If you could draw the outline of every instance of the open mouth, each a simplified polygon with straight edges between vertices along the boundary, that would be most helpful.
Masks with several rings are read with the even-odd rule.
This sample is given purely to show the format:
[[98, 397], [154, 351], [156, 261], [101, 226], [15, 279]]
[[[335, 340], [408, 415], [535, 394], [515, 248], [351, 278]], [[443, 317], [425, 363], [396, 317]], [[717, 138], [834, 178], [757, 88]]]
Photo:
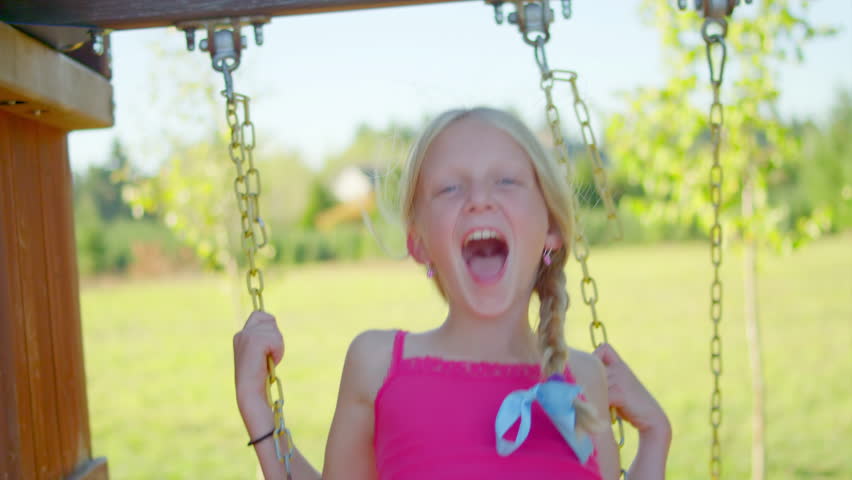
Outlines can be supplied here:
[[466, 235], [462, 248], [462, 253], [464, 260], [473, 279], [479, 283], [492, 283], [498, 280], [503, 272], [509, 249], [504, 237], [501, 233], [492, 229], [483, 228], [473, 230]]

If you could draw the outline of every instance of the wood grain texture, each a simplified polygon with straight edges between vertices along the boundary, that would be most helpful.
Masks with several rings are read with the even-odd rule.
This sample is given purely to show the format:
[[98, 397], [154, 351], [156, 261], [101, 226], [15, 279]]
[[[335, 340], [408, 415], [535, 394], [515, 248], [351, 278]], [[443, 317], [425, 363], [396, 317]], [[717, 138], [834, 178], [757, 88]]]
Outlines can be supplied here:
[[59, 399], [56, 405], [59, 422], [58, 436], [61, 444], [62, 470], [68, 473], [80, 463], [89, 460], [88, 421], [82, 417], [87, 408], [82, 350], [82, 340], [77, 285], [76, 254], [74, 235], [70, 168], [68, 163], [66, 133], [50, 126], [40, 125], [38, 130], [43, 206], [42, 218], [45, 237], [46, 284], [49, 309], [49, 330], [52, 336], [55, 386]]
[[0, 339], [0, 402], [3, 406], [0, 436], [0, 479], [32, 478], [35, 474], [30, 406], [29, 373], [25, 363], [26, 351], [23, 335], [24, 316], [21, 302], [20, 281], [21, 276], [16, 253], [18, 234], [15, 219], [11, 214], [16, 208], [12, 187], [12, 166], [11, 162], [13, 135], [12, 124], [15, 118], [0, 112], [0, 270]]
[[110, 29], [146, 28], [172, 25], [176, 22], [227, 17], [260, 15], [273, 16], [290, 15], [437, 3], [445, 3], [453, 0], [245, 0], [238, 2], [227, 0], [150, 0], [143, 2], [127, 2], [123, 0], [11, 0], [4, 3], [0, 8], [0, 18], [9, 23], [30, 23], [46, 25], [77, 26], [97, 26]]
[[[68, 162], [66, 132], [44, 124], [0, 112], [0, 319], [0, 404], [3, 416], [0, 425], [0, 479], [48, 479], [62, 478], [92, 462], [87, 406], [73, 221], [71, 174]], [[91, 478], [106, 478], [106, 465], [92, 470]]]
[[50, 313], [45, 282], [47, 275], [45, 259], [45, 239], [42, 221], [43, 209], [39, 152], [38, 123], [22, 120], [12, 123], [13, 139], [11, 162], [12, 166], [12, 190], [17, 208], [14, 214], [18, 232], [17, 256], [21, 273], [21, 297], [24, 319], [24, 332], [27, 354], [26, 360], [30, 371], [30, 385], [32, 408], [32, 423], [36, 441], [36, 478], [56, 478], [62, 474], [58, 453], [62, 450], [57, 435], [59, 428], [56, 407], [57, 397], [55, 389], [55, 371], [53, 361], [54, 356], [49, 323]]

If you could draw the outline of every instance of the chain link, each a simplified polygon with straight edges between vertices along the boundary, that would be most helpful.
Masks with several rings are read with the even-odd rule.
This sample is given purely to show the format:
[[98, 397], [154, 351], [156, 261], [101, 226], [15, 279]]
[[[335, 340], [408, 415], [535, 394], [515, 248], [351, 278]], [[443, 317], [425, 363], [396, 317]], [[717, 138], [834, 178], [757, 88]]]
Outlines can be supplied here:
[[[591, 155], [597, 166], [601, 165], [593, 131], [589, 122], [588, 111], [578, 92], [576, 85], [577, 74], [571, 71], [559, 70], [552, 70], [547, 66], [542, 37], [536, 43], [536, 59], [541, 70], [541, 79], [540, 86], [545, 95], [546, 103], [545, 112], [557, 154], [557, 158], [570, 182], [572, 170], [562, 129], [559, 111], [554, 102], [552, 90], [556, 81], [566, 81], [571, 84], [574, 97], [574, 109], [583, 132], [584, 139]], [[590, 252], [588, 242], [583, 231], [576, 226], [582, 225], [579, 201], [576, 195], [570, 195], [574, 219], [574, 241], [573, 248], [575, 257], [581, 267], [582, 277], [580, 285], [583, 301], [590, 309], [592, 316], [589, 328], [593, 348], [597, 348], [602, 343], [608, 343], [608, 337], [604, 323], [598, 318], [597, 303], [599, 299], [597, 285], [589, 270], [588, 261]], [[615, 409], [610, 408], [611, 423], [618, 425], [618, 448], [624, 447], [625, 439], [622, 419], [616, 414]], [[609, 197], [605, 174], [601, 168], [601, 180], [599, 184], [596, 173], [596, 184], [602, 197]], [[623, 468], [620, 475], [626, 480], [628, 476]]]
[[[546, 116], [552, 132], [554, 125], [560, 125], [560, 117], [552, 98], [552, 89], [557, 81], [569, 83], [572, 91], [574, 112], [580, 127], [582, 137], [592, 163], [594, 183], [597, 191], [606, 209], [608, 221], [615, 225], [617, 239], [623, 238], [623, 230], [611, 192], [595, 134], [591, 124], [590, 116], [587, 105], [580, 95], [577, 85], [578, 76], [576, 72], [565, 70], [554, 70], [549, 68], [544, 48], [543, 40], [540, 36], [535, 47], [535, 57], [542, 74], [541, 87], [547, 99]], [[560, 139], [554, 134], [554, 143], [558, 143], [557, 150], [566, 150], [560, 131]]]
[[[720, 149], [724, 120], [723, 109], [720, 99], [720, 91], [727, 54], [727, 47], [724, 39], [725, 25], [724, 20], [708, 18], [705, 22], [701, 32], [705, 41], [713, 98], [708, 117], [712, 152], [712, 164], [709, 176], [710, 195], [713, 211], [713, 224], [710, 230], [711, 262], [713, 269], [713, 277], [710, 290], [710, 314], [712, 325], [712, 334], [710, 344], [710, 369], [713, 376], [713, 389], [711, 395], [709, 418], [712, 429], [711, 447], [709, 466], [710, 478], [717, 480], [721, 477], [721, 448], [719, 431], [722, 420], [722, 412], [720, 382], [722, 371], [722, 359], [721, 338], [719, 334], [719, 326], [722, 315], [722, 285], [720, 277], [720, 268], [722, 261], [722, 230], [720, 222], [720, 214], [722, 199], [723, 172], [720, 160]], [[709, 34], [709, 29], [715, 24], [722, 27], [722, 33]], [[714, 50], [720, 50], [721, 55], [715, 54]]]
[[620, 240], [623, 236], [623, 229], [617, 213], [612, 195], [594, 132], [592, 128], [589, 112], [586, 104], [580, 95], [577, 85], [577, 74], [573, 72], [562, 72], [570, 74], [568, 78], [574, 100], [573, 105], [576, 117], [580, 125], [582, 137], [593, 164], [593, 178], [600, 197], [604, 203], [607, 214], [608, 221], [614, 222], [616, 230], [616, 238]]
[[[255, 259], [257, 252], [267, 244], [267, 233], [265, 225], [260, 214], [259, 201], [261, 190], [261, 179], [260, 174], [254, 163], [253, 153], [255, 146], [255, 128], [250, 118], [249, 97], [226, 89], [226, 118], [230, 131], [229, 156], [236, 170], [236, 176], [233, 184], [240, 216], [241, 234], [241, 245], [245, 253], [247, 262], [246, 285], [255, 311], [264, 311], [263, 293], [264, 289], [263, 273], [256, 263]], [[277, 457], [285, 466], [288, 480], [292, 480], [291, 467], [291, 459], [294, 452], [294, 446], [291, 434], [284, 421], [283, 407], [284, 403], [281, 381], [276, 375], [272, 358], [268, 356], [267, 400], [273, 412], [274, 424], [273, 440]], [[282, 451], [282, 442], [285, 447]]]

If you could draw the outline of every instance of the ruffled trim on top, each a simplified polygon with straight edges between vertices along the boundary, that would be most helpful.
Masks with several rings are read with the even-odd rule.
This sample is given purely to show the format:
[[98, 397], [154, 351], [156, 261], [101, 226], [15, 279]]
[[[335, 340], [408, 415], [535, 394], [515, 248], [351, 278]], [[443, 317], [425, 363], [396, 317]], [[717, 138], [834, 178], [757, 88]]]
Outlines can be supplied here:
[[[449, 375], [455, 377], [492, 379], [507, 378], [522, 378], [536, 381], [541, 378], [541, 369], [539, 364], [511, 364], [488, 362], [476, 362], [452, 360], [446, 360], [438, 357], [428, 356], [421, 357], [401, 358], [398, 367], [400, 373]], [[568, 369], [566, 369], [566, 380], [573, 381], [573, 377]]]

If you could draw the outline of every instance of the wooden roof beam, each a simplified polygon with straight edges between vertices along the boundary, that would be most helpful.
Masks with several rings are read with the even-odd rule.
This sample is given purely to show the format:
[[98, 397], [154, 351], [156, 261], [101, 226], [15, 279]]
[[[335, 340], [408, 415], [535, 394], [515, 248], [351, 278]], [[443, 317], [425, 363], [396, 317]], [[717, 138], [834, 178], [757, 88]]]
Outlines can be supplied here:
[[112, 87], [108, 79], [6, 24], [0, 22], [0, 102], [0, 110], [32, 119], [67, 130], [111, 127], [113, 123]]
[[440, 3], [446, 3], [454, 0], [244, 0], [237, 2], [230, 0], [147, 0], [143, 2], [128, 2], [124, 0], [11, 0], [0, 4], [0, 20], [13, 24], [30, 24], [64, 26], [96, 27], [115, 30], [170, 26], [178, 22], [217, 18], [253, 16], [280, 16], [374, 8]]

